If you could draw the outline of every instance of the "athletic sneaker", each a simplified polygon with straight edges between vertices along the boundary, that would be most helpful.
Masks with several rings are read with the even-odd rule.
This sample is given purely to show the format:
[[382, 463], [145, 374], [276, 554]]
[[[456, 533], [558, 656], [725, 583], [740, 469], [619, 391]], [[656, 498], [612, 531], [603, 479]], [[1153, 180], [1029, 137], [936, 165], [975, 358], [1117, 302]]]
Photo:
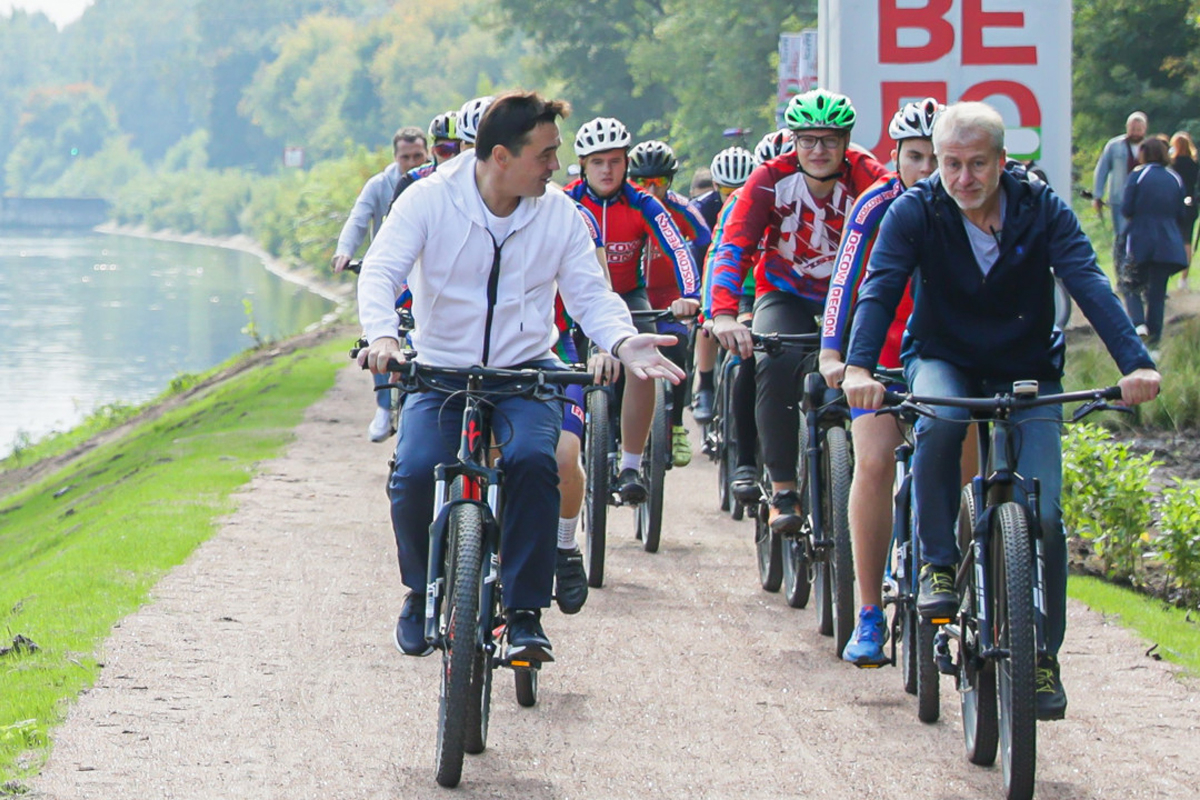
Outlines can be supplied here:
[[794, 535], [800, 532], [804, 523], [803, 519], [800, 515], [800, 497], [797, 491], [793, 490], [777, 491], [771, 499], [771, 512], [769, 516], [769, 523], [772, 531], [777, 534], [784, 535]]
[[881, 608], [875, 605], [867, 605], [860, 609], [857, 625], [842, 654], [843, 660], [854, 664], [859, 667], [879, 666], [888, 663], [890, 659], [884, 654], [883, 645], [887, 639], [887, 630], [886, 619]]
[[644, 502], [647, 497], [647, 490], [641, 482], [641, 477], [639, 471], [632, 468], [627, 468], [620, 471], [617, 480], [616, 489], [624, 503], [634, 505]]
[[958, 614], [959, 600], [955, 587], [956, 569], [952, 566], [937, 566], [925, 563], [919, 574], [919, 588], [917, 606], [920, 615], [926, 620], [953, 618]]
[[674, 466], [681, 467], [688, 465], [692, 457], [692, 450], [687, 431], [683, 426], [673, 426], [672, 433], [672, 456]]
[[406, 597], [394, 633], [394, 642], [398, 650], [406, 655], [415, 656], [428, 656], [434, 649], [426, 642], [424, 629], [425, 595], [411, 591]]
[[519, 609], [508, 612], [506, 658], [511, 661], [513, 659], [543, 662], [554, 662], [551, 645], [540, 624], [541, 611], [537, 609]]
[[1039, 721], [1051, 721], [1064, 719], [1067, 705], [1067, 698], [1061, 680], [1059, 663], [1055, 657], [1047, 655], [1040, 655], [1036, 671], [1036, 697], [1037, 717]]
[[692, 414], [697, 423], [702, 424], [707, 424], [713, 419], [714, 413], [714, 393], [712, 389], [699, 389], [696, 394], [693, 403]]
[[743, 465], [736, 468], [733, 474], [731, 484], [731, 491], [735, 499], [743, 506], [750, 506], [762, 500], [762, 495], [758, 480], [758, 469], [751, 465]]
[[569, 550], [558, 548], [556, 552], [556, 587], [555, 598], [558, 606], [564, 614], [574, 614], [580, 611], [588, 598], [588, 583], [582, 554], [578, 546]]
[[368, 428], [368, 434], [371, 441], [376, 443], [385, 441], [391, 437], [395, 432], [391, 424], [391, 414], [390, 410], [381, 407], [377, 407], [374, 417]]

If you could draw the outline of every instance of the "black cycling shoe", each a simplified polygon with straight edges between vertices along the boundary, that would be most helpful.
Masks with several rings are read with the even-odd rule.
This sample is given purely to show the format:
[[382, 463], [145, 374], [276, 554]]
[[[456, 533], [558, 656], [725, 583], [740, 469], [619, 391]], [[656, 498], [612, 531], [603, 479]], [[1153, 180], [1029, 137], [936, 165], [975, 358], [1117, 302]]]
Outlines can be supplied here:
[[697, 391], [694, 399], [692, 409], [692, 415], [695, 421], [700, 424], [706, 424], [712, 421], [714, 414], [714, 394], [712, 389], [701, 389]]
[[508, 612], [506, 660], [510, 661], [514, 660], [523, 661], [550, 662], [554, 661], [551, 645], [540, 623], [541, 610], [518, 609]]
[[771, 501], [771, 507], [779, 513], [770, 517], [770, 525], [772, 532], [781, 535], [794, 535], [799, 533], [803, 526], [803, 519], [799, 514], [800, 496], [795, 490], [786, 490], [775, 493]]
[[560, 610], [565, 614], [574, 614], [580, 611], [588, 598], [588, 583], [582, 554], [578, 546], [570, 550], [556, 549], [556, 588], [555, 599]]
[[959, 600], [955, 587], [956, 569], [952, 566], [937, 566], [930, 564], [924, 564], [919, 575], [919, 588], [917, 608], [922, 618], [929, 620], [952, 619], [956, 617], [959, 605]]
[[634, 505], [644, 502], [647, 498], [647, 491], [641, 482], [641, 477], [638, 470], [631, 468], [627, 468], [620, 471], [617, 479], [616, 488], [623, 502], [627, 504]]
[[762, 499], [761, 489], [757, 480], [758, 472], [755, 466], [743, 465], [736, 468], [732, 477], [730, 490], [735, 500], [744, 507], [754, 505]]
[[426, 640], [424, 620], [425, 610], [425, 595], [411, 591], [406, 598], [394, 632], [394, 642], [398, 650], [408, 656], [426, 656], [432, 653], [433, 649]]
[[1038, 659], [1036, 674], [1036, 711], [1038, 721], [1054, 721], [1064, 719], [1067, 705], [1067, 699], [1060, 675], [1060, 667], [1056, 657], [1041, 654]]

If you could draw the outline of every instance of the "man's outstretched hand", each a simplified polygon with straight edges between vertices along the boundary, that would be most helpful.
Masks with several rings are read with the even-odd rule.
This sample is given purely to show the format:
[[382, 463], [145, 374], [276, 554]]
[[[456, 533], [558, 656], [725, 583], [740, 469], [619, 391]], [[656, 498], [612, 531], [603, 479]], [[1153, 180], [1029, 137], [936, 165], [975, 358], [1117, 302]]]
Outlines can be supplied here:
[[659, 346], [670, 346], [679, 342], [675, 336], [652, 334], [638, 334], [624, 340], [617, 349], [618, 358], [633, 375], [641, 379], [649, 379], [664, 378], [673, 384], [678, 384], [685, 379], [686, 373], [657, 350]]

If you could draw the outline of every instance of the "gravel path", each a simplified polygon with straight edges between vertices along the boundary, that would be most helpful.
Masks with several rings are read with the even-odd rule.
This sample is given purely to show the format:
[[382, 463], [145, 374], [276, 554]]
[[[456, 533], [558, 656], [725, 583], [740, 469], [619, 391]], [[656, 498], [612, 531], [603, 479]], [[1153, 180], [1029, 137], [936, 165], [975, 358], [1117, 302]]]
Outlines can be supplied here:
[[[347, 367], [328, 396], [312, 407], [287, 454], [263, 466], [218, 534], [158, 584], [150, 604], [118, 625], [103, 650], [104, 670], [56, 733], [53, 757], [32, 787], [34, 796], [48, 798], [255, 798], [449, 798], [432, 780], [439, 658], [408, 659], [395, 652], [389, 634], [402, 598], [383, 488], [388, 452], [363, 436], [372, 410], [367, 376]], [[816, 632], [813, 609], [797, 611], [758, 589], [750, 522], [735, 523], [716, 510], [714, 467], [701, 460], [669, 474], [662, 549], [652, 556], [633, 540], [630, 512], [613, 513], [606, 585], [575, 618], [550, 611], [545, 622], [559, 661], [543, 670], [538, 707], [517, 707], [510, 674], [498, 670], [488, 752], [468, 759], [456, 798], [876, 798], [990, 798], [1003, 796], [1000, 770], [975, 768], [964, 761], [956, 696], [950, 679], [943, 680], [942, 721], [922, 725], [895, 669], [858, 671], [836, 660], [829, 640]], [[1040, 726], [1038, 798], [1184, 798], [1200, 787], [1200, 691], [1169, 665], [1145, 657], [1146, 644], [1081, 606], [1072, 603], [1063, 663], [1070, 704], [1067, 721]]]

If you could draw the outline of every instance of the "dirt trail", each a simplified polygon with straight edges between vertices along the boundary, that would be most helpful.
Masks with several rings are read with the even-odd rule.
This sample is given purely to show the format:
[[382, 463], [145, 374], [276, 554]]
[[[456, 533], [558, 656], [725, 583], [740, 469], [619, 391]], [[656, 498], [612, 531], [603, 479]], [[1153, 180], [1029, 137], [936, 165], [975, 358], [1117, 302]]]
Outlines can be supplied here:
[[[389, 633], [402, 599], [383, 489], [388, 452], [363, 436], [372, 408], [367, 377], [348, 367], [326, 397], [311, 408], [287, 454], [264, 465], [219, 533], [158, 585], [152, 602], [112, 631], [98, 684], [81, 698], [57, 734], [53, 758], [32, 785], [34, 796], [67, 800], [137, 798], [450, 798], [432, 782], [439, 660], [402, 658], [393, 648]], [[508, 672], [497, 672], [489, 750], [468, 760], [457, 798], [846, 798], [993, 798], [1002, 795], [999, 770], [974, 768], [963, 759], [957, 700], [950, 681], [943, 681], [943, 721], [921, 724], [896, 670], [858, 671], [835, 660], [829, 640], [816, 634], [813, 609], [795, 611], [757, 587], [750, 522], [734, 523], [715, 509], [715, 468], [701, 461], [670, 474], [662, 552], [647, 555], [633, 539], [630, 512], [613, 514], [607, 584], [576, 618], [550, 612], [545, 623], [559, 661], [543, 670], [539, 706], [518, 708]], [[1183, 798], [1200, 786], [1200, 692], [1196, 683], [1142, 654], [1148, 645], [1074, 603], [1062, 660], [1070, 702], [1068, 720], [1039, 727], [1039, 798]]]

